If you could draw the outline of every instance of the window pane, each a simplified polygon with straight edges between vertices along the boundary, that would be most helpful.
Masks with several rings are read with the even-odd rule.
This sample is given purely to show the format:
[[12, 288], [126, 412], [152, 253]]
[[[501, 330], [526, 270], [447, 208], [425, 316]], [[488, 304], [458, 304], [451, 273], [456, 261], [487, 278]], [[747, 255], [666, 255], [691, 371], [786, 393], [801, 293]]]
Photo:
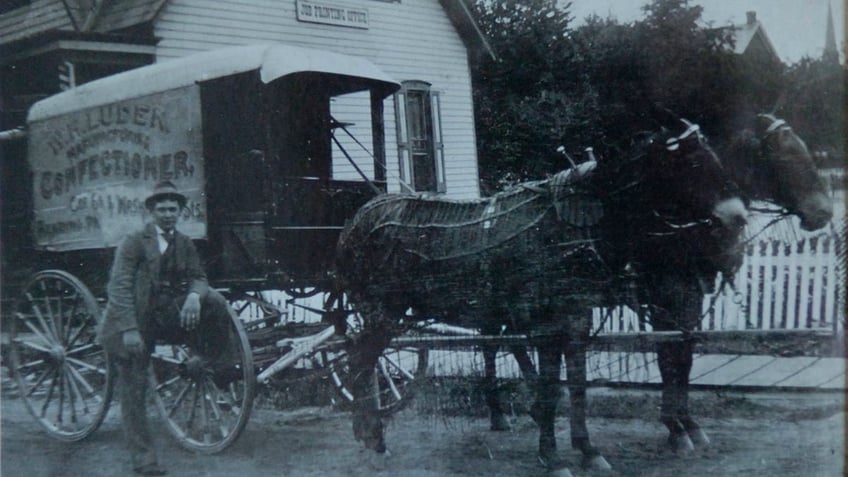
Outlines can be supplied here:
[[413, 163], [415, 184], [414, 185], [416, 191], [436, 191], [436, 179], [434, 162], [431, 154], [427, 154], [413, 153]]

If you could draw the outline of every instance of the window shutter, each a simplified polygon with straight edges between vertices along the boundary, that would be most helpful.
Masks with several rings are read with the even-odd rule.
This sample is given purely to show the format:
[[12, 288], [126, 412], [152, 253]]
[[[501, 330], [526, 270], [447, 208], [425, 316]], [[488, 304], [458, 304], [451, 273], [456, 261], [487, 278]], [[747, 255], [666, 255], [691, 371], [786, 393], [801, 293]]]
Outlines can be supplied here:
[[437, 91], [430, 91], [432, 120], [433, 142], [437, 188], [437, 192], [443, 193], [447, 191], [444, 158], [444, 147], [442, 135], [440, 107], [440, 97]]
[[411, 162], [411, 156], [407, 124], [406, 101], [406, 94], [401, 90], [395, 94], [395, 112], [399, 166], [399, 179], [402, 192], [409, 191], [415, 191], [411, 185], [413, 182]]

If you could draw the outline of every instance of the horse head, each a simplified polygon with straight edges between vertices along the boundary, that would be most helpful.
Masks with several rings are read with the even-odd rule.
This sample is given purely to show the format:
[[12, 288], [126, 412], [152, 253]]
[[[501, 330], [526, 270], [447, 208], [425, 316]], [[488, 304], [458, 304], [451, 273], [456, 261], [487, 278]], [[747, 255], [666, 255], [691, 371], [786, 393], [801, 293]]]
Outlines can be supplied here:
[[[683, 119], [679, 119], [655, 131], [638, 135], [635, 145], [636, 157], [607, 168], [606, 181], [612, 191], [605, 209], [611, 212], [609, 233], [612, 241], [629, 247], [625, 254], [643, 262], [652, 263], [652, 268], [687, 267], [694, 262], [709, 263], [709, 267], [698, 267], [706, 271], [733, 269], [738, 263], [737, 246], [740, 242], [747, 219], [748, 212], [738, 190], [697, 125]], [[632, 246], [626, 244], [633, 242], [642, 242]]]
[[680, 220], [711, 222], [713, 226], [724, 228], [736, 234], [746, 223], [747, 210], [740, 196], [738, 188], [729, 175], [697, 125], [679, 117], [679, 123], [670, 127], [664, 127], [642, 140], [646, 153], [646, 159], [643, 165], [647, 174], [646, 184], [650, 189], [649, 194], [658, 213]]
[[817, 171], [815, 163], [805, 143], [785, 121], [770, 114], [758, 114], [753, 129], [742, 130], [733, 137], [725, 159], [734, 177], [752, 199], [768, 201], [785, 209], [787, 213], [797, 215], [800, 219], [801, 227], [806, 230], [816, 230], [826, 225], [832, 219], [832, 204], [823, 181]]

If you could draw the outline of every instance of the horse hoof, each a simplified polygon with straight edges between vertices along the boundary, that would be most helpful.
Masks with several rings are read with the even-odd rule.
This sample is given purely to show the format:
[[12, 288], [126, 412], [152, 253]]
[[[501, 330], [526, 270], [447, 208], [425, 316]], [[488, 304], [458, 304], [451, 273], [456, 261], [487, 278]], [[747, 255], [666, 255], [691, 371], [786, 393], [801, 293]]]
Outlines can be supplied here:
[[366, 449], [361, 455], [359, 464], [363, 469], [367, 469], [376, 473], [384, 472], [388, 467], [390, 459], [389, 460], [390, 452], [380, 453], [374, 452]]
[[608, 471], [612, 470], [612, 466], [608, 462], [602, 455], [597, 455], [590, 458], [587, 463], [587, 467], [594, 470], [599, 471]]
[[538, 456], [540, 463], [547, 468], [547, 477], [573, 477], [567, 466], [566, 461], [558, 456], [555, 451], [547, 457], [543, 457], [543, 455]]
[[695, 447], [707, 447], [710, 445], [710, 441], [708, 437], [702, 429], [698, 428], [687, 431], [691, 441]]
[[695, 449], [694, 445], [688, 434], [682, 434], [678, 435], [673, 435], [669, 437], [669, 443], [671, 448], [673, 452], [680, 456], [684, 456], [693, 453]]
[[511, 431], [511, 425], [509, 421], [505, 416], [501, 415], [502, 416], [492, 417], [491, 420], [490, 431]]
[[558, 469], [554, 469], [549, 471], [548, 473], [548, 477], [573, 477], [573, 474], [567, 469], [569, 468], [560, 468]]

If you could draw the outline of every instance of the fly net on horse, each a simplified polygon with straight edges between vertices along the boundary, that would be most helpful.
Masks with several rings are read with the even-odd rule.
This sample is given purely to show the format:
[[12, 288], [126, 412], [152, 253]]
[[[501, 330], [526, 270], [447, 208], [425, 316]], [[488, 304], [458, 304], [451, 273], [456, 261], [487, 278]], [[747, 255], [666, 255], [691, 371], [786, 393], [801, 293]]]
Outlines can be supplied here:
[[359, 211], [340, 238], [340, 269], [346, 272], [346, 288], [355, 292], [360, 288], [366, 295], [380, 297], [382, 303], [404, 308], [411, 306], [420, 311], [460, 316], [478, 311], [492, 311], [493, 303], [531, 303], [551, 307], [549, 300], [567, 290], [571, 300], [579, 300], [582, 294], [593, 303], [612, 280], [613, 275], [598, 253], [598, 230], [603, 214], [603, 207], [592, 180], [598, 165], [592, 161], [561, 172], [546, 180], [524, 183], [485, 199], [461, 201], [423, 196], [385, 195], [371, 201]]

